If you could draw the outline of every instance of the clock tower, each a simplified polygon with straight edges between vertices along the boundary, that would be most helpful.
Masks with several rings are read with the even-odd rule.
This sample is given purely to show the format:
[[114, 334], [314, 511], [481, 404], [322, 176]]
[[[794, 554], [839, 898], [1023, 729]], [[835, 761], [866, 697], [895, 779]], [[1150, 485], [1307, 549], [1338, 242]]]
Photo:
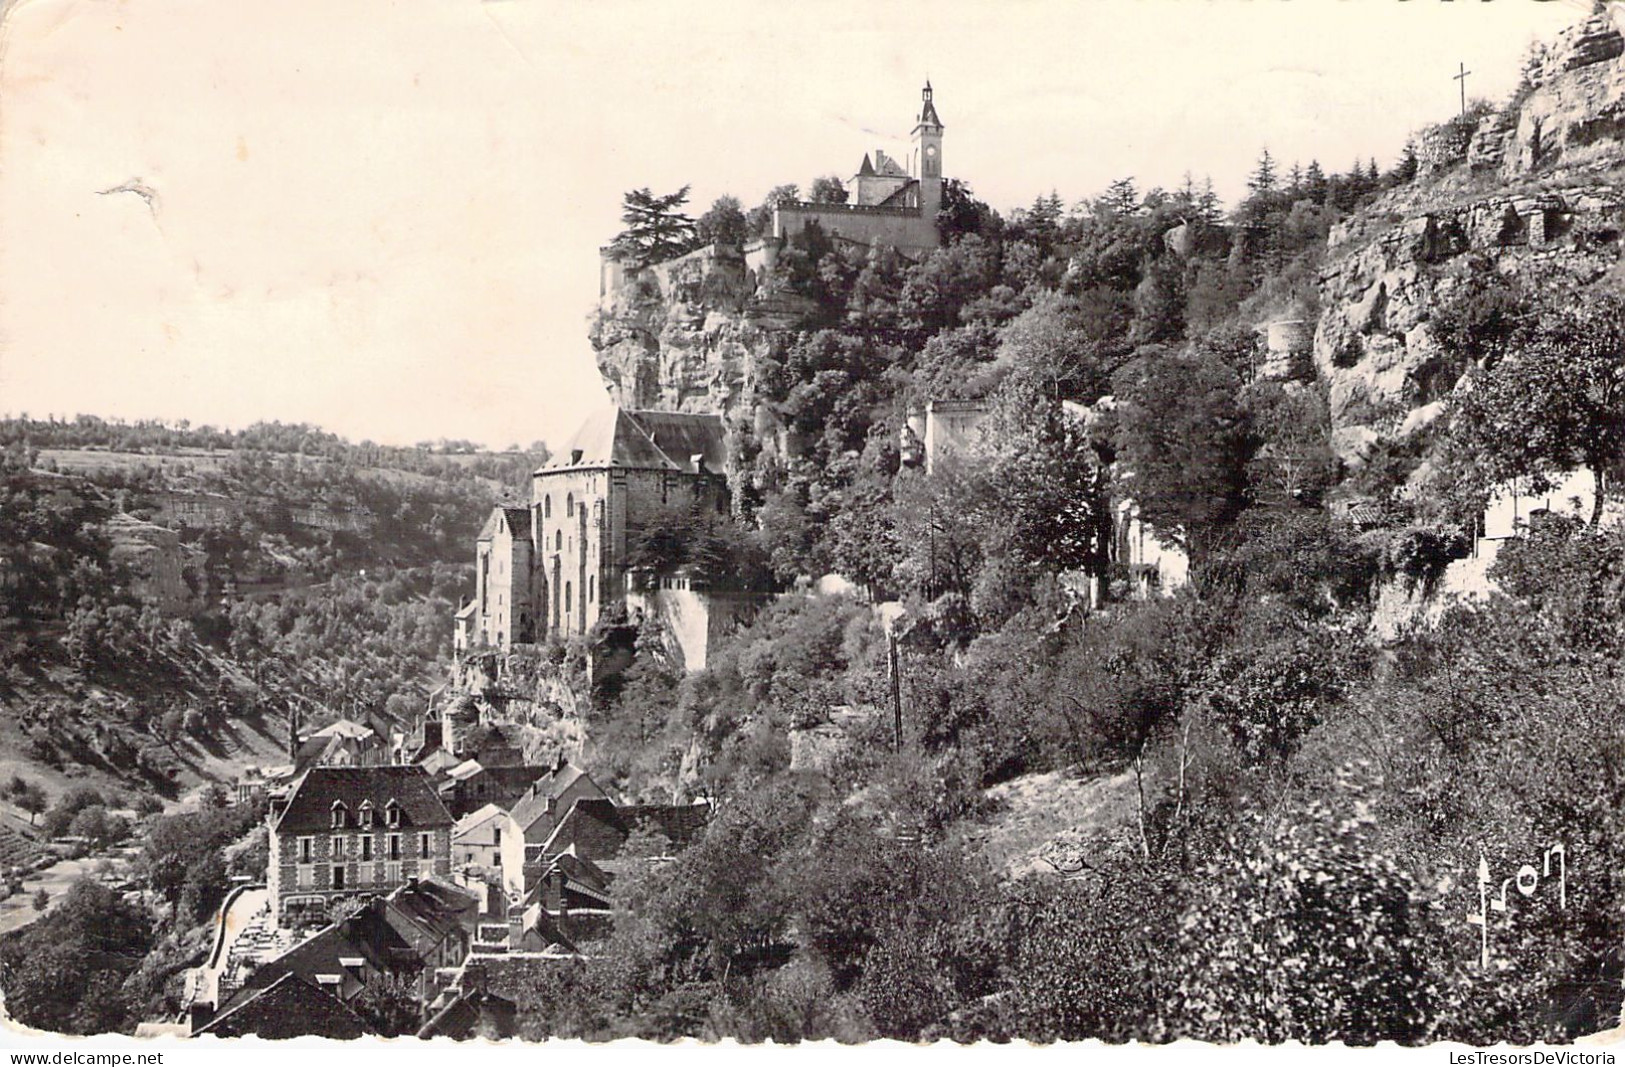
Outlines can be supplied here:
[[921, 208], [925, 217], [933, 219], [941, 204], [942, 192], [942, 138], [944, 127], [934, 105], [932, 88], [928, 80], [922, 90], [922, 106], [913, 135], [915, 174], [919, 182]]

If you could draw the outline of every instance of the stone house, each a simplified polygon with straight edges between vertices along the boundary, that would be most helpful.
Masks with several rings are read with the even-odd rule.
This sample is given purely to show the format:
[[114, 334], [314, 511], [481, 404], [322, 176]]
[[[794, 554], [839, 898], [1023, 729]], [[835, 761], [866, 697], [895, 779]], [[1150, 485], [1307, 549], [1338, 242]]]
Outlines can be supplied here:
[[285, 798], [273, 797], [268, 815], [269, 837], [268, 884], [273, 920], [279, 928], [324, 923], [334, 902], [363, 894], [384, 895], [417, 878], [450, 876], [450, 835], [454, 821], [427, 774], [418, 766], [317, 767], [299, 777]]
[[536, 594], [530, 512], [526, 507], [504, 507], [494, 508], [478, 538], [476, 592], [469, 617], [478, 620], [476, 630], [490, 646], [505, 649], [515, 643], [526, 644], [535, 642], [538, 600]]
[[210, 1035], [221, 1038], [256, 1037], [275, 1040], [306, 1036], [317, 1036], [335, 1040], [353, 1040], [373, 1032], [361, 1017], [340, 999], [301, 975], [286, 971], [267, 986], [252, 990], [206, 1023], [193, 1030], [191, 1036]]
[[543, 847], [559, 823], [579, 800], [608, 800], [607, 794], [583, 769], [561, 761], [550, 774], [535, 783], [512, 809], [500, 832], [500, 856], [504, 887], [511, 900], [523, 899], [534, 886], [543, 854]]
[[486, 805], [458, 820], [451, 835], [452, 861], [455, 867], [471, 867], [483, 870], [499, 870], [501, 865], [501, 830], [508, 817], [508, 812], [494, 803]]
[[434, 978], [436, 970], [461, 965], [468, 957], [478, 919], [478, 898], [459, 888], [433, 879], [414, 879], [385, 896], [371, 897], [349, 914], [275, 956], [258, 964], [234, 990], [222, 984], [222, 1016], [293, 975], [346, 1004], [370, 987], [384, 985], [409, 991], [425, 1004], [435, 995]]
[[551, 773], [551, 767], [541, 765], [485, 766], [482, 761], [470, 759], [451, 768], [438, 777], [437, 789], [454, 818], [459, 819], [484, 807], [494, 805], [505, 810], [512, 808], [538, 780]]

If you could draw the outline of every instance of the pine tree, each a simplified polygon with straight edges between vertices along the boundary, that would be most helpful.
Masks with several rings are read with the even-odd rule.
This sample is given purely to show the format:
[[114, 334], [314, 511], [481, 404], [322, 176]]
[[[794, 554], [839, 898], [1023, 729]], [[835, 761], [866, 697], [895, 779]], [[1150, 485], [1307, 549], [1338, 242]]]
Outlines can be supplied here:
[[674, 193], [658, 197], [645, 187], [624, 193], [622, 221], [628, 227], [611, 242], [608, 251], [612, 257], [635, 267], [640, 267], [673, 258], [695, 247], [696, 229], [694, 221], [679, 210], [687, 202], [690, 186], [686, 185]]
[[1317, 160], [1312, 160], [1306, 169], [1304, 178], [1306, 195], [1317, 204], [1325, 205], [1328, 192], [1328, 182], [1323, 170]]
[[1248, 187], [1255, 194], [1272, 192], [1275, 188], [1277, 179], [1275, 162], [1266, 146], [1262, 152], [1255, 170], [1248, 181]]
[[1097, 201], [1097, 206], [1101, 212], [1109, 217], [1124, 217], [1134, 215], [1139, 208], [1140, 199], [1133, 177], [1129, 176], [1112, 181]]

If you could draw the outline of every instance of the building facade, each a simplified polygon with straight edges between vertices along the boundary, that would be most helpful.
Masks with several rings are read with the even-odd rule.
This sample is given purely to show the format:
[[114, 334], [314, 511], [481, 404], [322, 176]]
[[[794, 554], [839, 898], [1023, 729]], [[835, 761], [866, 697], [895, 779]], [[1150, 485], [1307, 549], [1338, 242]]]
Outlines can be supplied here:
[[268, 816], [269, 833], [268, 886], [273, 919], [278, 928], [327, 923], [334, 902], [359, 895], [385, 895], [415, 879], [436, 876], [450, 878], [452, 817], [423, 769], [416, 766], [375, 766], [371, 767], [314, 767], [297, 780], [286, 797], [273, 799]]

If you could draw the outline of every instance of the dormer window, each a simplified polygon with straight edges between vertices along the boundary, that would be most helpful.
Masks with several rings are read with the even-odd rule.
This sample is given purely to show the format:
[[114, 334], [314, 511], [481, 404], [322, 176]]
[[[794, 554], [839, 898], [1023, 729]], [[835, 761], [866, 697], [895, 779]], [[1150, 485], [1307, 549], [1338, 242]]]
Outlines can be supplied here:
[[332, 806], [332, 819], [331, 826], [334, 828], [341, 828], [345, 826], [347, 815], [347, 808], [342, 801], [335, 801]]
[[386, 825], [390, 827], [396, 827], [400, 825], [401, 817], [401, 810], [399, 802], [392, 798], [385, 806], [385, 817]]
[[366, 829], [372, 828], [374, 824], [374, 810], [370, 801], [364, 801], [361, 806], [358, 813], [359, 817], [359, 824], [361, 828]]

